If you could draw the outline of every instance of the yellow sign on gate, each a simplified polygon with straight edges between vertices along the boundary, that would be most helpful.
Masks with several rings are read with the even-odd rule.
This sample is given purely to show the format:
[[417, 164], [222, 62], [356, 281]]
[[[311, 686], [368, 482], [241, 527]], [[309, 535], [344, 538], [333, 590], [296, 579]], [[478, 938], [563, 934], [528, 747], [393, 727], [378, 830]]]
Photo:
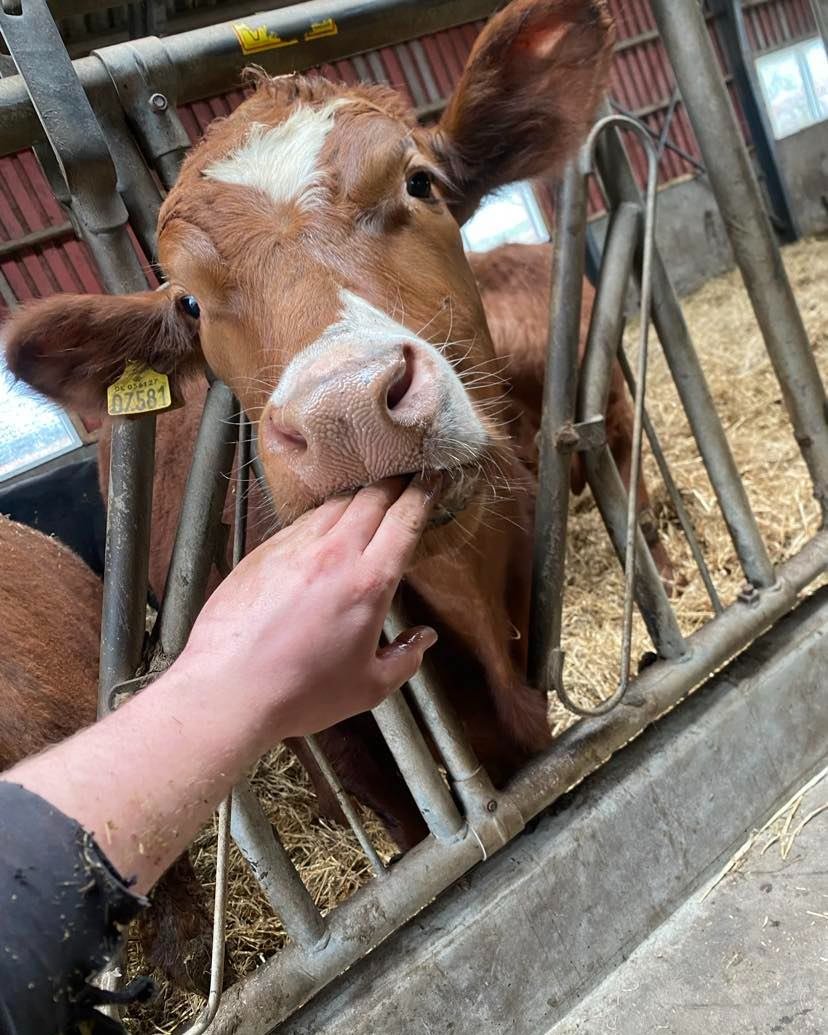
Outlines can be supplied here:
[[232, 26], [238, 39], [244, 54], [252, 54], [268, 50], [291, 46], [299, 42], [298, 38], [284, 40], [278, 34], [270, 33], [266, 25], [252, 27], [244, 23], [239, 23]]

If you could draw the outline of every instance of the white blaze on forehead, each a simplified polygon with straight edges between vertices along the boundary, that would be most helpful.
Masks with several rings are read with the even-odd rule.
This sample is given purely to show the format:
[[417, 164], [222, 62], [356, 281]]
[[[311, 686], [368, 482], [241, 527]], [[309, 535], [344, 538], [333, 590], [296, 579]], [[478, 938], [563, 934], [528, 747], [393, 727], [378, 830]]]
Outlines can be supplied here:
[[208, 179], [262, 190], [278, 203], [296, 203], [307, 206], [313, 203], [320, 178], [319, 157], [327, 136], [333, 127], [336, 109], [348, 101], [344, 99], [337, 99], [319, 108], [300, 106], [281, 124], [271, 129], [257, 122], [251, 126], [244, 143], [224, 158], [207, 167], [202, 174]]

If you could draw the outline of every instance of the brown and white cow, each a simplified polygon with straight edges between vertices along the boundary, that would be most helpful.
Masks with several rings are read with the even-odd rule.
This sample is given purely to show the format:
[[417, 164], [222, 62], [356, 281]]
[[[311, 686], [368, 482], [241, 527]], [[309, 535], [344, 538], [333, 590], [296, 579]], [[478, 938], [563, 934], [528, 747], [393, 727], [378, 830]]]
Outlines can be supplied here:
[[[4, 332], [8, 363], [15, 373], [49, 396], [85, 412], [101, 412], [108, 386], [133, 359], [165, 372], [180, 384], [206, 364], [237, 393], [257, 427], [258, 449], [283, 524], [328, 497], [394, 474], [433, 469], [445, 471], [445, 495], [401, 593], [411, 618], [436, 625], [441, 637], [434, 654], [475, 749], [498, 784], [549, 740], [544, 697], [525, 682], [533, 481], [525, 431], [537, 423], [543, 374], [549, 255], [544, 248], [506, 264], [507, 280], [525, 275], [524, 303], [517, 313], [504, 287], [505, 252], [468, 262], [458, 228], [490, 190], [518, 179], [557, 172], [587, 132], [607, 80], [613, 32], [604, 0], [516, 0], [488, 23], [474, 48], [460, 83], [437, 127], [424, 130], [398, 94], [385, 86], [342, 86], [314, 76], [256, 77], [254, 93], [228, 118], [215, 122], [188, 158], [160, 213], [158, 255], [168, 278], [168, 290], [116, 297], [58, 296], [20, 309]], [[424, 835], [422, 822], [371, 720], [365, 716], [328, 733], [325, 742], [348, 787], [381, 815], [402, 847]], [[611, 441], [622, 471], [629, 457], [629, 408], [617, 378], [614, 385]], [[515, 386], [512, 397], [504, 393], [503, 377]], [[172, 430], [175, 414], [161, 419]]]

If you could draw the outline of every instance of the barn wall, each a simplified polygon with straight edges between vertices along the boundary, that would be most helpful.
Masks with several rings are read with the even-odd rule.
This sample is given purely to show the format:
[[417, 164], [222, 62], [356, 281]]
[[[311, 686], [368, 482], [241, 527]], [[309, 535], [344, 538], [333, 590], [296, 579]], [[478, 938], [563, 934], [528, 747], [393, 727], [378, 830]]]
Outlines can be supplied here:
[[[656, 239], [659, 251], [678, 293], [683, 296], [696, 290], [708, 280], [733, 268], [734, 259], [725, 227], [714, 195], [706, 179], [702, 177], [687, 177], [660, 188], [657, 205]], [[607, 226], [607, 216], [601, 215], [595, 218], [592, 225], [598, 241], [603, 244]], [[629, 313], [636, 312], [638, 305], [637, 295], [630, 291]]]
[[[75, 240], [68, 219], [55, 199], [31, 151], [0, 160], [0, 315], [12, 303], [61, 291], [97, 292], [103, 289], [84, 245]], [[611, 94], [618, 108], [637, 114], [664, 143], [660, 172], [661, 186], [700, 177], [700, 158], [697, 143], [675, 88], [673, 76], [656, 32], [648, 0], [609, 0], [618, 26], [618, 45], [612, 75]], [[404, 92], [426, 120], [436, 117], [455, 84], [482, 23], [475, 23], [321, 68], [322, 74], [349, 82], [363, 80], [388, 82]], [[745, 0], [746, 18], [751, 44], [758, 53], [816, 33], [816, 26], [809, 0]], [[821, 205], [815, 172], [807, 176], [806, 159], [797, 149], [798, 142], [812, 149], [815, 145], [810, 136], [783, 142], [784, 166], [800, 199], [805, 227], [817, 226]], [[212, 118], [230, 112], [244, 97], [240, 90], [190, 105], [180, 112], [191, 137], [196, 140]], [[720, 272], [722, 253], [718, 246], [711, 256], [706, 235], [690, 234], [700, 245], [690, 274], [678, 262], [671, 265], [681, 286], [695, 286], [699, 279]], [[663, 236], [672, 242], [681, 236], [678, 222], [704, 188], [680, 186], [680, 193], [662, 203], [662, 218], [668, 221]], [[718, 40], [715, 22], [710, 25], [748, 144], [750, 138]], [[598, 190], [593, 185], [589, 201], [593, 217], [599, 216], [603, 207]], [[633, 157], [643, 182], [643, 157], [633, 147]], [[705, 220], [713, 220], [715, 236], [719, 236], [715, 213]], [[548, 202], [550, 197], [547, 185], [540, 190]], [[681, 248], [677, 256], [686, 261], [686, 249]], [[223, 5], [215, 5], [217, 18]], [[705, 212], [711, 211], [706, 197]]]
[[828, 122], [823, 122], [799, 132], [778, 142], [777, 146], [782, 167], [791, 192], [795, 214], [800, 230], [804, 236], [828, 231]]

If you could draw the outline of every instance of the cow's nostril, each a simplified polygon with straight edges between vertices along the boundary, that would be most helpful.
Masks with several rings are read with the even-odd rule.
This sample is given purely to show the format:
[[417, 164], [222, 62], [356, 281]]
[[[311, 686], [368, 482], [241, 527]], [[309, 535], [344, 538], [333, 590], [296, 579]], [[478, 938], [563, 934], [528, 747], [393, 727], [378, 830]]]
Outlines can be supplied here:
[[308, 444], [306, 438], [297, 430], [276, 419], [274, 415], [271, 415], [268, 422], [270, 435], [277, 444], [302, 451], [306, 449]]
[[389, 412], [393, 412], [402, 402], [412, 385], [414, 373], [413, 350], [408, 346], [403, 346], [403, 367], [390, 384], [386, 393], [386, 406]]

